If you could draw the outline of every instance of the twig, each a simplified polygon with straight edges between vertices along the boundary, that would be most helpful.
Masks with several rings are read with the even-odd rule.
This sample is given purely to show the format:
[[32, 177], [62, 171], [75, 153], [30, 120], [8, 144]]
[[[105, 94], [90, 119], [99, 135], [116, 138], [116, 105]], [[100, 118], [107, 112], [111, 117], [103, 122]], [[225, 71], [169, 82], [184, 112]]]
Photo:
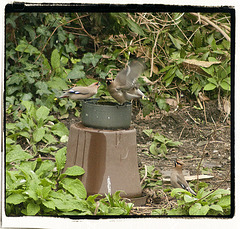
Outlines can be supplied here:
[[206, 125], [207, 123], [206, 111], [205, 106], [205, 102], [203, 101], [204, 114]]
[[154, 45], [152, 49], [151, 58], [151, 69], [149, 78], [151, 78], [153, 70], [153, 64], [154, 56], [154, 52], [157, 42], [159, 35], [161, 30], [158, 30], [155, 40]]
[[99, 207], [100, 206], [100, 202], [98, 201], [97, 200], [96, 207], [94, 213], [94, 215], [96, 215]]
[[198, 165], [197, 172], [197, 191], [198, 193], [199, 185], [199, 177], [200, 167], [205, 155], [205, 150], [209, 142], [207, 140], [207, 142], [203, 150], [202, 155], [200, 161]]
[[147, 177], [147, 165], [145, 165], [145, 174], [143, 178], [140, 183], [141, 186]]
[[193, 119], [193, 118], [187, 110], [187, 113], [192, 120], [197, 124], [199, 125], [200, 123]]
[[179, 137], [179, 141], [185, 128], [185, 126], [184, 126], [181, 131]]
[[230, 42], [231, 40], [230, 38], [220, 27], [210, 20], [205, 16], [201, 15], [197, 13], [189, 13], [197, 17], [200, 17], [201, 19], [209, 24], [219, 31], [226, 39], [226, 40]]

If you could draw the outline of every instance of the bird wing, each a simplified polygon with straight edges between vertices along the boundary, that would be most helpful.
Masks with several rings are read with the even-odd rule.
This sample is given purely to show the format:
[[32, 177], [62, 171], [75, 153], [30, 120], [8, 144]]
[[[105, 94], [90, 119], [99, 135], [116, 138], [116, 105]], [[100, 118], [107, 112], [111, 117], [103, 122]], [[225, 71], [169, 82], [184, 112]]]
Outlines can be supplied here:
[[79, 94], [80, 94], [84, 95], [89, 94], [89, 88], [80, 86], [76, 87], [74, 87], [70, 89], [69, 89], [68, 93]]
[[115, 79], [116, 82], [118, 86], [123, 89], [128, 89], [134, 86], [136, 82], [137, 79], [143, 71], [145, 67], [143, 63], [139, 61], [135, 60], [134, 61], [130, 61], [132, 62], [128, 66], [118, 73]]
[[183, 189], [187, 190], [188, 185], [184, 178], [179, 175], [177, 175], [177, 182]]

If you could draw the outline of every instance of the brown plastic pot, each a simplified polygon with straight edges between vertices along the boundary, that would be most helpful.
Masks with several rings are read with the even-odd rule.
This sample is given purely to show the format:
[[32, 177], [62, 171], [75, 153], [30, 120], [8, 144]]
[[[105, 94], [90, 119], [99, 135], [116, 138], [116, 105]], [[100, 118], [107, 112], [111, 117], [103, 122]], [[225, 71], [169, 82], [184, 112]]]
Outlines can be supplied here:
[[99, 193], [103, 195], [106, 193], [113, 193], [119, 190], [125, 191], [121, 195], [122, 197], [133, 198], [136, 205], [144, 204], [146, 199], [142, 198], [142, 190], [140, 184], [140, 178], [138, 168], [136, 145], [136, 131], [133, 127], [126, 130], [104, 130], [85, 127], [82, 123], [71, 124], [69, 139], [67, 147], [67, 160], [65, 169], [68, 167], [75, 165], [81, 166], [85, 170], [85, 174], [80, 178], [82, 181], [87, 191], [88, 195], [91, 195]]
[[127, 129], [130, 127], [131, 121], [131, 103], [126, 103], [122, 105], [115, 103], [110, 102], [106, 103], [102, 103], [95, 99], [91, 99], [83, 101], [82, 106], [81, 119], [84, 126], [103, 129]]

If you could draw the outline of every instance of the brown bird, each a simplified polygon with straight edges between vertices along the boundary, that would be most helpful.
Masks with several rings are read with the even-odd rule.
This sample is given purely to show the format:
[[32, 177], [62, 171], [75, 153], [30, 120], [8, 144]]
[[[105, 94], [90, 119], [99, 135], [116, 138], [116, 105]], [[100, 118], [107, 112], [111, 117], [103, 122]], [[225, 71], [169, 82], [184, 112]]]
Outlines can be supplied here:
[[107, 88], [111, 96], [121, 104], [125, 103], [123, 102], [129, 101], [133, 99], [145, 98], [146, 97], [137, 87], [136, 82], [138, 78], [143, 71], [145, 67], [145, 65], [141, 62], [143, 61], [133, 60], [128, 66], [118, 73], [115, 79], [110, 78], [106, 78]]
[[99, 81], [94, 83], [86, 87], [82, 86], [77, 86], [65, 91], [59, 98], [69, 98], [73, 100], [82, 100], [87, 99], [91, 97], [96, 94], [98, 89], [100, 85]]
[[172, 170], [171, 177], [171, 183], [174, 188], [181, 188], [186, 190], [190, 192], [191, 194], [196, 195], [196, 194], [189, 186], [189, 185], [185, 179], [182, 172], [182, 166], [185, 164], [182, 161], [178, 160], [175, 162], [175, 166]]

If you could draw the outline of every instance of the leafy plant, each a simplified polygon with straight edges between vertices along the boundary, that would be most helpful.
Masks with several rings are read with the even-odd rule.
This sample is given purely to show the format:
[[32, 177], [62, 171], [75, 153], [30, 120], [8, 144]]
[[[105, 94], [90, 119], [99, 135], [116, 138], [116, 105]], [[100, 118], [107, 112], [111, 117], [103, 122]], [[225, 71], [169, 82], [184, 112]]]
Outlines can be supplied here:
[[161, 178], [162, 176], [157, 169], [153, 166], [145, 166], [145, 168], [142, 168], [140, 171], [141, 180], [142, 179], [144, 179], [142, 183], [142, 188], [151, 188], [158, 187], [162, 186], [162, 180]]
[[[58, 142], [57, 138], [60, 138], [60, 142], [66, 142], [68, 138], [68, 129], [64, 125], [64, 124], [59, 122], [53, 115], [49, 115], [50, 109], [45, 106], [36, 107], [33, 102], [29, 101], [22, 101], [21, 105], [26, 108], [25, 112], [21, 113], [21, 114], [14, 123], [7, 123], [6, 126], [7, 133], [7, 137], [12, 140], [12, 143], [19, 141], [22, 145], [25, 144], [29, 145], [35, 153], [38, 151], [37, 144], [41, 142], [45, 143], [44, 147], [41, 146], [41, 150], [46, 152], [46, 146], [54, 144]], [[11, 153], [11, 150], [6, 154]]]
[[151, 154], [155, 155], [159, 155], [165, 157], [168, 151], [167, 152], [167, 147], [174, 147], [178, 146], [182, 144], [181, 142], [175, 141], [175, 142], [158, 133], [153, 133], [153, 130], [151, 129], [149, 130], [143, 130], [143, 134], [144, 133], [153, 140], [153, 141], [149, 149]]
[[188, 192], [182, 189], [174, 189], [171, 194], [171, 196], [176, 197], [178, 200], [178, 208], [167, 211], [169, 215], [224, 215], [229, 215], [230, 213], [231, 205], [230, 207], [231, 201], [231, 199], [230, 190], [218, 189], [213, 192], [209, 191], [205, 191], [202, 187], [198, 192], [196, 197], [191, 196]]
[[231, 195], [229, 190], [222, 189], [218, 189], [214, 191], [205, 191], [203, 187], [199, 190], [196, 197], [193, 197], [188, 191], [178, 188], [172, 190], [171, 196], [176, 198], [178, 204], [176, 208], [168, 209], [157, 209], [152, 211], [152, 215], [178, 215], [203, 216], [208, 215], [210, 216], [229, 215], [231, 211]]
[[96, 197], [100, 196], [99, 194], [87, 197], [87, 193], [82, 183], [78, 178], [86, 172], [79, 166], [68, 167], [64, 173], [61, 172], [65, 165], [66, 159], [66, 146], [55, 153], [55, 158], [56, 162], [49, 160], [43, 160], [39, 158], [33, 161], [27, 161], [32, 156], [26, 157], [27, 153], [19, 152], [18, 158], [14, 158], [14, 162], [12, 161], [7, 162], [6, 181], [6, 213], [8, 216], [33, 215], [113, 215], [128, 215], [133, 205], [132, 203], [128, 203], [120, 197], [120, 191], [115, 193], [112, 195], [108, 194], [106, 197], [96, 201]]

